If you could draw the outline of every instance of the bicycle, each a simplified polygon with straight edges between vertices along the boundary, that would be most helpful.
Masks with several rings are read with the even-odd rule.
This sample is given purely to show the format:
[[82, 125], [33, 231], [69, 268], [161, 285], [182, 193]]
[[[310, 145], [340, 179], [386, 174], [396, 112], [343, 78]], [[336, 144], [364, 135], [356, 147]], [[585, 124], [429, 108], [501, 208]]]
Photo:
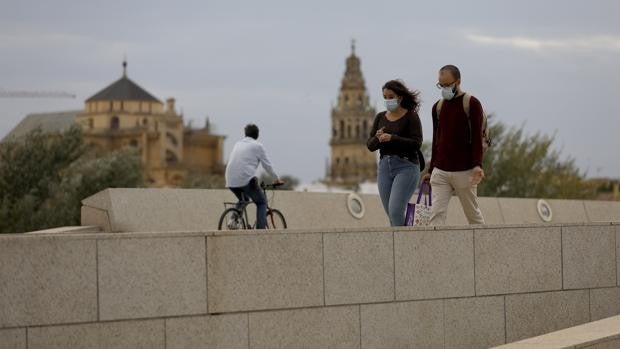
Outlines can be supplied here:
[[[242, 200], [236, 203], [230, 202], [224, 202], [225, 209], [220, 217], [218, 225], [218, 230], [232, 230], [255, 229], [256, 223], [250, 225], [246, 222], [249, 222], [247, 211], [247, 207], [252, 201], [247, 199], [245, 195], [243, 195]], [[267, 229], [286, 229], [287, 227], [286, 221], [281, 211], [274, 209], [269, 206], [269, 202], [273, 201], [273, 195], [269, 200], [267, 190], [269, 189], [273, 191], [282, 185], [281, 183], [268, 185], [263, 182], [261, 182], [260, 186], [264, 193], [267, 200]]]

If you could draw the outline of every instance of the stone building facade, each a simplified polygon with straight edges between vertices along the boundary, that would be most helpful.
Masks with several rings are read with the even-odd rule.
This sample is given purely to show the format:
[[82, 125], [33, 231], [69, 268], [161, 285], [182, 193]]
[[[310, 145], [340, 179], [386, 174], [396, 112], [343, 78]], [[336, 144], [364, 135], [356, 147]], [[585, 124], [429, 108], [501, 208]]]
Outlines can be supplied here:
[[223, 156], [224, 136], [213, 134], [208, 120], [203, 128], [192, 128], [184, 123], [183, 115], [176, 110], [174, 98], [168, 98], [165, 103], [152, 95], [129, 78], [126, 71], [126, 62], [123, 62], [123, 73], [122, 77], [86, 100], [82, 110], [27, 115], [5, 139], [23, 136], [35, 128], [40, 128], [47, 133], [62, 132], [77, 123], [83, 131], [85, 144], [94, 147], [96, 152], [105, 153], [127, 147], [134, 147], [138, 151], [144, 165], [147, 184], [152, 187], [174, 187], [182, 185], [188, 176], [223, 176], [225, 166]]

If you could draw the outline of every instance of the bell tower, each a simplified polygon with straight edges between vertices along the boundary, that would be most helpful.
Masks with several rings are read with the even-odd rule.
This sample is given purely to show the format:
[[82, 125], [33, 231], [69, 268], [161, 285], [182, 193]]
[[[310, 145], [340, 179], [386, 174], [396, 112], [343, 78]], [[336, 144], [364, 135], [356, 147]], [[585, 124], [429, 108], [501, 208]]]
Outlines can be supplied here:
[[331, 112], [332, 132], [330, 143], [331, 151], [331, 156], [326, 183], [353, 189], [363, 181], [376, 181], [377, 171], [377, 165], [376, 154], [369, 152], [366, 146], [367, 139], [369, 138], [376, 111], [370, 104], [364, 78], [361, 69], [361, 62], [355, 51], [356, 47], [354, 39], [351, 44], [351, 54], [346, 60], [346, 68], [343, 76], [336, 106], [333, 107]]

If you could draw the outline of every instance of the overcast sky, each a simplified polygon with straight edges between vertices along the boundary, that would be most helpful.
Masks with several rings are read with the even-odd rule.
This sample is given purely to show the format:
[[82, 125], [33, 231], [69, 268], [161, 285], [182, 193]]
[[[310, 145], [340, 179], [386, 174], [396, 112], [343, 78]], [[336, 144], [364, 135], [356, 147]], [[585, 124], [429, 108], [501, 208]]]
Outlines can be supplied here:
[[186, 118], [201, 126], [208, 114], [219, 133], [227, 135], [226, 156], [248, 121], [261, 126], [261, 138], [277, 170], [309, 182], [324, 176], [330, 132], [330, 109], [337, 96], [351, 39], [355, 37], [372, 103], [382, 108], [380, 85], [391, 78], [399, 78], [422, 93], [421, 115], [426, 141], [431, 137], [430, 107], [440, 95], [435, 86], [438, 67], [454, 63], [462, 69], [463, 87], [481, 100], [486, 111], [491, 112], [508, 125], [525, 126], [528, 131], [556, 134], [556, 145], [564, 155], [576, 158], [578, 164], [590, 177], [607, 176], [620, 178], [620, 113], [617, 106], [620, 93], [620, 4], [617, 0], [595, 1], [526, 0], [512, 1], [304, 1], [111, 1], [0, 1], [0, 89], [58, 90], [76, 93], [77, 99], [0, 99], [0, 139], [28, 113], [80, 109], [84, 100], [120, 77], [123, 54], [128, 55], [128, 76], [161, 100], [173, 95]]

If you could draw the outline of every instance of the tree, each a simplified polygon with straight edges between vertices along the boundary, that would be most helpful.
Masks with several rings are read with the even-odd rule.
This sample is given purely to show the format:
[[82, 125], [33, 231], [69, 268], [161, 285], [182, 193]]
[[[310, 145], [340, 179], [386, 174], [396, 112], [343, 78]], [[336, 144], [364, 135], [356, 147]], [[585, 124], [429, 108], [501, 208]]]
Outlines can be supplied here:
[[[538, 198], [573, 199], [588, 199], [596, 197], [596, 189], [585, 180], [585, 172], [580, 170], [572, 157], [562, 158], [560, 151], [553, 148], [554, 136], [538, 133], [531, 135], [526, 134], [523, 126], [509, 128], [501, 122], [496, 120], [495, 115], [489, 115], [488, 122], [488, 127], [493, 143], [484, 156], [483, 167], [486, 176], [478, 188], [479, 196]], [[425, 155], [427, 162], [427, 169], [430, 162], [430, 152], [431, 144], [425, 142], [422, 147], [422, 151]]]
[[109, 187], [136, 187], [143, 186], [143, 172], [141, 162], [135, 150], [129, 149], [100, 155], [94, 153], [83, 145], [83, 138], [79, 128], [75, 127], [63, 133], [55, 134], [45, 134], [39, 128], [17, 140], [0, 143], [0, 233], [16, 233], [69, 225], [80, 225], [80, 216], [81, 200]]
[[523, 126], [508, 128], [502, 123], [489, 116], [489, 130], [494, 143], [485, 155], [483, 166], [487, 178], [479, 185], [479, 194], [483, 196], [568, 199], [585, 199], [594, 197], [594, 191], [585, 181], [585, 173], [578, 168], [573, 157], [562, 158], [560, 151], [553, 148], [554, 136], [538, 133], [531, 135], [526, 134]]

